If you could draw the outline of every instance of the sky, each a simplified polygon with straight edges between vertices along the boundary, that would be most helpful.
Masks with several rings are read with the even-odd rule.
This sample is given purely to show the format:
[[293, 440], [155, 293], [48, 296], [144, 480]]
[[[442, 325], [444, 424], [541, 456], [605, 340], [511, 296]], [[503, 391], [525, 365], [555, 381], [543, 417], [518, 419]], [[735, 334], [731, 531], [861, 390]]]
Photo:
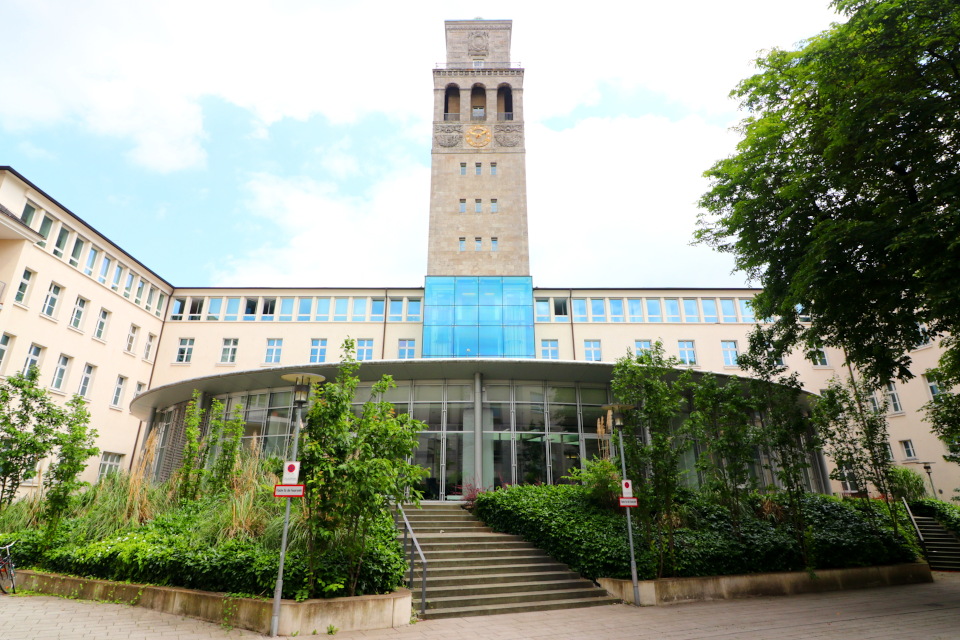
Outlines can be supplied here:
[[691, 243], [698, 214], [697, 201], [709, 186], [702, 172], [734, 151], [739, 137], [732, 128], [745, 115], [728, 93], [753, 71], [757, 54], [772, 47], [791, 48], [840, 19], [823, 0], [712, 0], [567, 3], [427, 1], [412, 2], [299, 0], [0, 0], [7, 63], [0, 67], [0, 159], [175, 286], [419, 287], [425, 274], [431, 157], [432, 68], [445, 59], [444, 19], [513, 19], [512, 58], [525, 68], [524, 95], [531, 274], [538, 287], [721, 287], [750, 285], [728, 256]]

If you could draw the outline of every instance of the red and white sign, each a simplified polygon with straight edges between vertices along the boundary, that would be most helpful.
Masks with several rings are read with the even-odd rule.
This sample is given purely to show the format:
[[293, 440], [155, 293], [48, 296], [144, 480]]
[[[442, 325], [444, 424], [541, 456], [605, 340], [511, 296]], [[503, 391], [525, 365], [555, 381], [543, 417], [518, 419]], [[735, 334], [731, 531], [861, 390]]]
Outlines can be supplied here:
[[274, 497], [292, 498], [293, 497], [304, 497], [305, 493], [305, 485], [299, 484], [294, 484], [290, 485], [284, 484], [275, 485], [274, 493]]
[[628, 479], [622, 480], [622, 497], [629, 498], [633, 497], [632, 481]]
[[638, 507], [638, 499], [633, 497], [619, 497], [619, 506], [624, 507]]
[[300, 461], [288, 461], [284, 462], [282, 484], [285, 485], [294, 485], [298, 483], [299, 479]]

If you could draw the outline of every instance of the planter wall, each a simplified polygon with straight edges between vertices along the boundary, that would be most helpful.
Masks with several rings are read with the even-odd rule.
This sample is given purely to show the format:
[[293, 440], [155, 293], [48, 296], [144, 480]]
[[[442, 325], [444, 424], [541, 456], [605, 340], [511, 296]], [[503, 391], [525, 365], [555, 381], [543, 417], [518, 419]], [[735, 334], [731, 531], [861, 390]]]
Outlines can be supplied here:
[[[269, 633], [272, 613], [272, 600], [230, 597], [225, 594], [172, 587], [149, 586], [70, 577], [22, 570], [17, 572], [18, 583], [23, 589], [82, 599], [114, 602], [143, 607], [167, 613], [195, 618], [229, 626], [248, 629], [264, 634]], [[400, 589], [390, 594], [309, 600], [302, 602], [282, 600], [279, 625], [279, 635], [305, 635], [326, 633], [329, 624], [343, 631], [381, 629], [409, 625], [411, 617], [412, 598], [409, 589]]]
[[[812, 575], [806, 572], [790, 572], [683, 578], [671, 578], [639, 581], [640, 606], [650, 606], [707, 600], [727, 599], [744, 597], [784, 595], [932, 582], [933, 578], [927, 563], [912, 563], [898, 565], [818, 570]], [[600, 585], [612, 595], [630, 603], [634, 602], [632, 581], [606, 578], [599, 578]]]

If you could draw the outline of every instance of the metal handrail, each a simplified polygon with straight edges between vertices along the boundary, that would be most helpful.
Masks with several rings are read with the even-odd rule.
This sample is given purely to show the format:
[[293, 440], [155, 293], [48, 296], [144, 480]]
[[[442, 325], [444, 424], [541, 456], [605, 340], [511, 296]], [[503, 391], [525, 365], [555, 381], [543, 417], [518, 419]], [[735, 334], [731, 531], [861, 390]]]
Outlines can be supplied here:
[[900, 497], [902, 501], [913, 525], [915, 531], [921, 544], [925, 549], [925, 543], [921, 532], [917, 523], [907, 502], [904, 497]]
[[[413, 589], [415, 560], [414, 555], [415, 550], [419, 558], [422, 567], [421, 576], [421, 586], [420, 609], [421, 616], [425, 613], [426, 599], [427, 561], [405, 512], [400, 504], [396, 503], [396, 508], [402, 519], [404, 525], [403, 532], [403, 540], [404, 552], [409, 555], [409, 571], [408, 588]], [[412, 543], [408, 552], [407, 540], [408, 532]]]

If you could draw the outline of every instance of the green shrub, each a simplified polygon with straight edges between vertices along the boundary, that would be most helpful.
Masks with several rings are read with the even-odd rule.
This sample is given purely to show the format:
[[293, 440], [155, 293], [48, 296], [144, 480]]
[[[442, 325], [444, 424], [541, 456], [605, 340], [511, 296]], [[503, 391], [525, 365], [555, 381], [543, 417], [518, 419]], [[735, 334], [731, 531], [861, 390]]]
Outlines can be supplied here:
[[911, 511], [918, 516], [933, 517], [949, 530], [960, 538], [960, 506], [939, 500], [931, 499], [925, 499], [916, 501], [910, 503]]

